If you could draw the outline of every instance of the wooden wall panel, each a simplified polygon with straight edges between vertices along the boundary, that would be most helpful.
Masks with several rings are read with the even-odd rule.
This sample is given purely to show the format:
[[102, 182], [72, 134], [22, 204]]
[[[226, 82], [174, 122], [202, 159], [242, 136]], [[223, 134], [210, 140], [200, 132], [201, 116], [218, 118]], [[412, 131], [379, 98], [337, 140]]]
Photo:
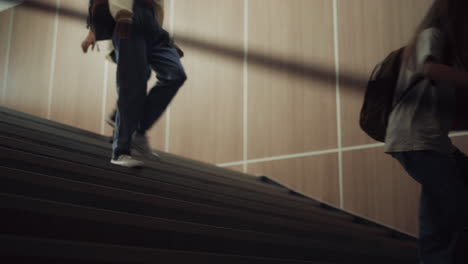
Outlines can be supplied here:
[[315, 156], [281, 160], [258, 163], [248, 164], [248, 173], [259, 176], [266, 175], [275, 179], [289, 187], [299, 192], [327, 203], [337, 206], [339, 206], [338, 160], [338, 154], [326, 154]]
[[22, 5], [14, 9], [14, 22], [11, 43], [9, 73], [5, 95], [5, 105], [10, 108], [28, 113], [40, 117], [47, 117], [49, 101], [48, 99], [49, 95], [48, 91], [50, 83], [51, 62], [54, 26], [54, 17], [56, 0], [44, 0], [43, 2], [50, 5], [49, 12], [41, 11], [30, 9]]
[[417, 219], [419, 204], [419, 198], [420, 188], [419, 184], [410, 177], [396, 160], [383, 152], [383, 148], [373, 148], [364, 150], [348, 151], [343, 153], [343, 187], [344, 209], [375, 220], [388, 226], [394, 227], [405, 232], [413, 234], [417, 234]]
[[[211, 163], [221, 163], [242, 160], [243, 124], [243, 64], [242, 57], [231, 57], [185, 45], [181, 45], [187, 55], [182, 60], [188, 76], [188, 80], [178, 93], [171, 107], [170, 136], [170, 152], [183, 156]], [[175, 23], [174, 28], [176, 43], [178, 36], [221, 47], [225, 47], [238, 50], [242, 55], [243, 39], [243, 1], [235, 0], [178, 0], [173, 3], [175, 4]]]
[[[57, 35], [55, 69], [52, 96], [51, 115], [51, 119], [66, 124], [99, 133], [101, 132], [102, 116], [102, 109], [104, 89], [104, 76], [105, 54], [106, 47], [100, 46], [101, 52], [89, 50], [85, 55], [81, 49], [81, 42], [87, 36], [86, 22], [65, 16], [60, 14]], [[61, 1], [61, 8], [75, 10], [86, 13], [88, 7], [87, 2], [79, 1], [71, 1]]]
[[4, 105], [3, 97], [4, 89], [4, 80], [6, 67], [7, 57], [7, 47], [10, 40], [9, 36], [10, 30], [10, 22], [11, 10], [8, 10], [0, 12], [0, 105]]
[[368, 78], [374, 66], [381, 61], [392, 51], [406, 44], [410, 39], [416, 27], [424, 15], [432, 0], [414, 0], [410, 1], [404, 0], [338, 0], [339, 53], [340, 57], [340, 73], [354, 76], [363, 79], [362, 86], [351, 86], [345, 83], [341, 83], [341, 98], [342, 134], [343, 146], [349, 146], [373, 143], [371, 139], [361, 131], [358, 125], [359, 112], [362, 105], [364, 90]]
[[[275, 0], [257, 0], [249, 2], [249, 62], [248, 95], [248, 125], [249, 159], [333, 148], [337, 147], [337, 128], [334, 55], [332, 1], [324, 0], [297, 0], [293, 1]], [[315, 80], [316, 76], [309, 75], [308, 71], [320, 70], [327, 72], [320, 76], [325, 82]], [[265, 62], [260, 57], [264, 57]]]

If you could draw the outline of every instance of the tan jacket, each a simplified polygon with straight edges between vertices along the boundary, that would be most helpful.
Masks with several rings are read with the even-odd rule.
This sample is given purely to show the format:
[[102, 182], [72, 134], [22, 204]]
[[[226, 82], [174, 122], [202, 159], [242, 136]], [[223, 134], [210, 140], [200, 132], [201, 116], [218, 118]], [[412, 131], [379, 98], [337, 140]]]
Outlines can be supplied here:
[[[133, 6], [134, 0], [109, 0], [109, 8], [112, 15], [116, 21], [127, 20], [131, 23], [133, 16]], [[154, 6], [157, 18], [162, 27], [163, 26], [164, 18], [164, 0], [150, 0]]]
[[[133, 6], [134, 0], [109, 0], [109, 9], [112, 15], [116, 21], [123, 20], [127, 20], [132, 24], [133, 12]], [[164, 0], [151, 0], [155, 8], [156, 17], [161, 26], [163, 26], [164, 20]], [[114, 52], [114, 48], [113, 44], [110, 40], [108, 46], [109, 53], [106, 57], [109, 61], [114, 62], [111, 54]]]

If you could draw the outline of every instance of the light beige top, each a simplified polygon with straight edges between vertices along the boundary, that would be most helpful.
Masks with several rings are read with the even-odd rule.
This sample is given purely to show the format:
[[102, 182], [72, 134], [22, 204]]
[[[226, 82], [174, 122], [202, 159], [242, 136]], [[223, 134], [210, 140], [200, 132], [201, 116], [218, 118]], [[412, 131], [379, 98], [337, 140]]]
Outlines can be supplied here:
[[[119, 12], [124, 11], [125, 11], [133, 15], [133, 6], [134, 0], [109, 0], [109, 8], [112, 16], [116, 19]], [[164, 0], [152, 0], [154, 5], [157, 18], [162, 27], [163, 24], [164, 18]], [[126, 17], [123, 19], [128, 19], [131, 21], [132, 17]]]
[[455, 86], [452, 82], [444, 81], [435, 81], [425, 78], [414, 85], [415, 80], [423, 77], [423, 66], [428, 60], [437, 63], [443, 63], [443, 59], [445, 44], [445, 37], [441, 31], [433, 27], [422, 31], [418, 38], [414, 56], [403, 62], [400, 72], [394, 99], [397, 103], [390, 115], [386, 133], [385, 146], [385, 152], [399, 152], [429, 150], [445, 153], [450, 153], [456, 150], [449, 137], [449, 133], [452, 127], [455, 109]]
[[[124, 10], [133, 15], [133, 6], [134, 0], [108, 0], [109, 7], [111, 14], [115, 19], [117, 15], [120, 11]], [[157, 19], [161, 26], [163, 26], [164, 20], [164, 0], [152, 0], [154, 6]], [[107, 47], [108, 52], [106, 54], [106, 59], [110, 61], [110, 62], [114, 62], [110, 55], [113, 51], [115, 49], [112, 41], [105, 41], [108, 42]], [[129, 20], [132, 21], [130, 16]]]

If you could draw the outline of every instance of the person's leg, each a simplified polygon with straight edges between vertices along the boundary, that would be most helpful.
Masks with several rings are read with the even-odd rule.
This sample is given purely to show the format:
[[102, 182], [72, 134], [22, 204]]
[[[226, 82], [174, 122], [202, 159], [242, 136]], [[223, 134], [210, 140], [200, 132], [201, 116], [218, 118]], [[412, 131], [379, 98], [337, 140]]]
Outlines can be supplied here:
[[155, 71], [158, 80], [155, 86], [151, 89], [146, 98], [145, 105], [144, 115], [138, 128], [138, 132], [143, 134], [152, 127], [155, 122], [161, 117], [165, 110], [187, 78], [176, 49], [168, 45], [157, 45], [153, 46], [149, 59], [149, 63]]
[[393, 155], [402, 165], [410, 175], [422, 185], [420, 208], [420, 228], [419, 232], [420, 256], [422, 263], [427, 264], [451, 264], [455, 263], [455, 251], [457, 240], [463, 229], [464, 222], [463, 217], [466, 211], [466, 188], [463, 183], [460, 169], [454, 156], [441, 154], [431, 151], [416, 151], [410, 152], [393, 153]]
[[151, 22], [151, 26], [149, 30], [151, 33], [148, 39], [148, 62], [151, 68], [156, 72], [157, 82], [147, 95], [144, 106], [144, 113], [140, 121], [137, 131], [143, 135], [157, 122], [172, 100], [181, 86], [183, 85], [187, 78], [177, 50], [174, 46], [170, 44], [170, 38], [168, 32], [163, 29], [155, 16]]
[[[457, 247], [457, 257], [458, 263], [468, 263], [468, 207], [465, 212], [464, 219], [464, 232], [462, 235], [460, 242]], [[455, 156], [456, 156], [457, 163], [461, 169], [464, 182], [468, 190], [468, 158], [463, 152], [459, 151], [458, 151]], [[466, 198], [468, 199], [468, 194]], [[468, 204], [468, 201], [465, 202]]]
[[148, 65], [146, 51], [146, 42], [143, 36], [138, 34], [134, 34], [128, 39], [121, 40], [114, 37], [114, 45], [116, 48], [117, 70], [117, 93], [118, 97], [117, 102], [117, 111], [115, 119], [115, 129], [113, 139], [113, 151], [112, 156], [113, 160], [117, 160], [121, 155], [130, 156], [130, 150], [132, 135], [135, 131], [143, 112], [146, 93], [147, 81], [147, 71]]
[[[116, 105], [112, 111], [105, 120], [107, 124], [113, 128], [115, 127], [115, 123], [117, 112], [117, 103]], [[147, 72], [147, 80], [149, 80], [151, 76], [151, 69], [152, 68], [148, 67]], [[115, 57], [115, 52], [113, 52], [113, 53]]]
[[457, 163], [461, 169], [462, 175], [464, 181], [468, 188], [468, 156], [462, 152], [458, 150], [455, 154], [456, 159]]

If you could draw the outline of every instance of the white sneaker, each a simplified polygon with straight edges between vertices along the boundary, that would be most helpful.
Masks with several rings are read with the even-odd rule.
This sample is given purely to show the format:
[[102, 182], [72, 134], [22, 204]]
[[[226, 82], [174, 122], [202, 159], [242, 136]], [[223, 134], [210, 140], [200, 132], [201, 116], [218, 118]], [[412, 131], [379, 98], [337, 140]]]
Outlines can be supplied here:
[[117, 165], [125, 167], [130, 168], [142, 167], [144, 164], [145, 163], [141, 161], [133, 158], [132, 156], [128, 155], [121, 155], [116, 159], [111, 159], [111, 163]]

